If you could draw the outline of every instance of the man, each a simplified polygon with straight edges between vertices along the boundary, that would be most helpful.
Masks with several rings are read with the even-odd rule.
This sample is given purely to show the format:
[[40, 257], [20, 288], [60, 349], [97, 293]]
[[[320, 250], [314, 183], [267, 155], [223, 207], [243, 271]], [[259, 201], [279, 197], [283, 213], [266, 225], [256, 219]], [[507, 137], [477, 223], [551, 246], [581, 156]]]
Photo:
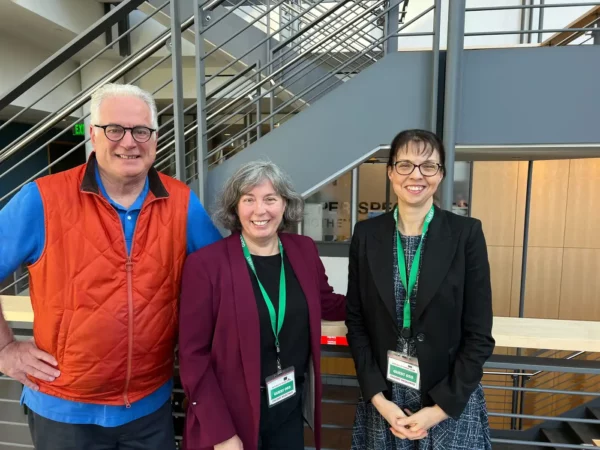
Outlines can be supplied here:
[[170, 403], [180, 278], [186, 255], [221, 238], [196, 196], [185, 184], [157, 172], [152, 166], [155, 160], [157, 140], [157, 110], [151, 95], [134, 86], [110, 84], [100, 89], [92, 97], [90, 135], [94, 150], [86, 165], [39, 179], [25, 186], [0, 212], [0, 279], [4, 279], [22, 263], [29, 264], [31, 299], [35, 317], [33, 342], [17, 342], [0, 313], [0, 371], [25, 384], [21, 401], [29, 407], [29, 427], [37, 450], [175, 449]]

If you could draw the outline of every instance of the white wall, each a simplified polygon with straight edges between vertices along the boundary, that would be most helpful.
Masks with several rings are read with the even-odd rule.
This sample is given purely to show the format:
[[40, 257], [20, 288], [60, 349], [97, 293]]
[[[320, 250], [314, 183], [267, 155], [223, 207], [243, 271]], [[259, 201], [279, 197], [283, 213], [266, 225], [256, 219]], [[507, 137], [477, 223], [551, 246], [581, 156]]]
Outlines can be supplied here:
[[[90, 0], [12, 0], [12, 2], [66, 29], [78, 34], [86, 29], [104, 15], [103, 5], [99, 2]], [[100, 43], [104, 43], [104, 36], [100, 36], [97, 40]]]
[[330, 285], [331, 285], [336, 293], [345, 295], [347, 291], [348, 263], [348, 257], [321, 257]]
[[[172, 78], [172, 69], [171, 64], [167, 62], [149, 73], [140, 79], [136, 84], [142, 88], [151, 92], [156, 89], [168, 80]], [[190, 99], [197, 99], [196, 72], [195, 68], [184, 67], [182, 71], [183, 81], [183, 98]], [[207, 94], [209, 94], [224, 83], [230, 81], [230, 77], [226, 76], [219, 76], [208, 83], [206, 88]], [[167, 86], [156, 93], [154, 97], [158, 100], [173, 100], [173, 87], [172, 83]], [[126, 77], [127, 81], [134, 79], [141, 71], [135, 70]]]
[[[140, 50], [167, 30], [167, 28], [157, 21], [152, 19], [147, 21], [131, 33], [131, 42], [132, 54]], [[195, 46], [193, 42], [189, 42], [186, 38], [190, 38], [190, 34], [186, 33], [182, 42], [182, 56], [195, 56]], [[130, 16], [130, 26], [132, 27], [143, 21], [148, 16], [140, 11], [134, 11]], [[168, 53], [167, 47], [164, 47], [155, 54], [155, 56], [166, 56]], [[168, 7], [162, 11], [168, 11]]]
[[[594, 7], [594, 6], [558, 8], [546, 8], [544, 15], [543, 28], [546, 29], [559, 29], [565, 27]], [[574, 3], [579, 2], [577, 0], [546, 0], [545, 4]], [[534, 16], [534, 28], [538, 28], [537, 27], [539, 17], [536, 13]], [[542, 40], [548, 39], [553, 33], [545, 33]], [[575, 42], [580, 42], [586, 38], [580, 38]], [[537, 40], [537, 35], [533, 38]], [[536, 0], [537, 4], [540, 0]]]
[[[11, 88], [51, 55], [50, 52], [42, 50], [13, 37], [0, 34], [0, 83], [0, 91], [4, 92]], [[18, 98], [12, 105], [23, 107], [27, 106], [46, 92], [69, 73], [77, 68], [78, 64], [74, 62], [67, 62], [60, 67], [25, 94]], [[81, 83], [79, 75], [75, 74], [55, 91], [36, 105], [35, 109], [54, 112], [66, 102], [80, 91]]]

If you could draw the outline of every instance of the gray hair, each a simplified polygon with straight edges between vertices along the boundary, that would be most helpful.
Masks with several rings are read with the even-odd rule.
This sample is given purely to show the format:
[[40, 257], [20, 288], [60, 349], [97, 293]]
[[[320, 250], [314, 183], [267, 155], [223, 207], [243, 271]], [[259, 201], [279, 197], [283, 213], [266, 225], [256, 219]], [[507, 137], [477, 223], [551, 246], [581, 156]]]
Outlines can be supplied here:
[[277, 194], [287, 203], [280, 228], [289, 230], [303, 219], [304, 207], [304, 201], [299, 193], [295, 191], [288, 175], [274, 163], [267, 161], [255, 161], [246, 164], [239, 168], [226, 182], [221, 193], [214, 216], [215, 220], [225, 228], [231, 231], [241, 231], [242, 227], [237, 212], [237, 207], [242, 196], [264, 181], [269, 180], [272, 184]]
[[90, 110], [90, 120], [92, 124], [98, 124], [100, 116], [100, 107], [103, 100], [110, 97], [126, 97], [126, 96], [139, 98], [147, 104], [151, 112], [151, 126], [154, 130], [158, 128], [157, 108], [153, 96], [148, 92], [134, 85], [128, 84], [122, 84], [108, 83], [99, 88], [92, 94]]

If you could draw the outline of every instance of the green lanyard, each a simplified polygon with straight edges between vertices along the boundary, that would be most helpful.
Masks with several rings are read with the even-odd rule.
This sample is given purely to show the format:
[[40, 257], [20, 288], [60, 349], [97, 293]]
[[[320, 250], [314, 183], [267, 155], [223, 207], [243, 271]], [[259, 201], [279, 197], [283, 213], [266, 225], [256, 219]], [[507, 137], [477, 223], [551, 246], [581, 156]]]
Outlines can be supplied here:
[[422, 231], [422, 236], [410, 269], [409, 277], [407, 282], [407, 273], [404, 250], [402, 245], [402, 241], [398, 229], [398, 207], [396, 206], [394, 213], [394, 218], [396, 223], [398, 268], [400, 273], [401, 280], [406, 292], [406, 298], [403, 311], [403, 326], [401, 332], [402, 337], [407, 338], [411, 338], [411, 319], [410, 298], [416, 283], [417, 279], [421, 256], [421, 250], [425, 236], [434, 215], [434, 207], [432, 206], [425, 218]]
[[281, 256], [281, 266], [279, 292], [279, 313], [277, 319], [273, 304], [259, 279], [251, 256], [246, 244], [245, 240], [242, 235], [240, 235], [243, 254], [256, 278], [264, 300], [269, 312], [272, 328], [275, 338], [275, 342], [277, 354], [277, 367], [279, 372], [282, 370], [279, 356], [280, 352], [279, 336], [284, 320], [286, 308], [286, 284], [283, 254], [284, 250], [281, 242], [279, 239], [279, 248]]

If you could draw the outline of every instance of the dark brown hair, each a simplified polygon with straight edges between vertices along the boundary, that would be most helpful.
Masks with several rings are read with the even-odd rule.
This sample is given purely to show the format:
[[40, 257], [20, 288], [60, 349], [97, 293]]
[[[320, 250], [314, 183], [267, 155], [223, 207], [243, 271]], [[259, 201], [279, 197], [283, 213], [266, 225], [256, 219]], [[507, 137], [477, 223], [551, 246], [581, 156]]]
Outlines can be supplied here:
[[431, 156], [436, 150], [439, 154], [442, 173], [445, 176], [445, 149], [442, 140], [435, 134], [426, 130], [412, 129], [403, 131], [396, 135], [391, 144], [387, 166], [391, 167], [394, 165], [398, 151], [407, 147], [409, 143], [417, 144], [415, 150], [420, 155]]

